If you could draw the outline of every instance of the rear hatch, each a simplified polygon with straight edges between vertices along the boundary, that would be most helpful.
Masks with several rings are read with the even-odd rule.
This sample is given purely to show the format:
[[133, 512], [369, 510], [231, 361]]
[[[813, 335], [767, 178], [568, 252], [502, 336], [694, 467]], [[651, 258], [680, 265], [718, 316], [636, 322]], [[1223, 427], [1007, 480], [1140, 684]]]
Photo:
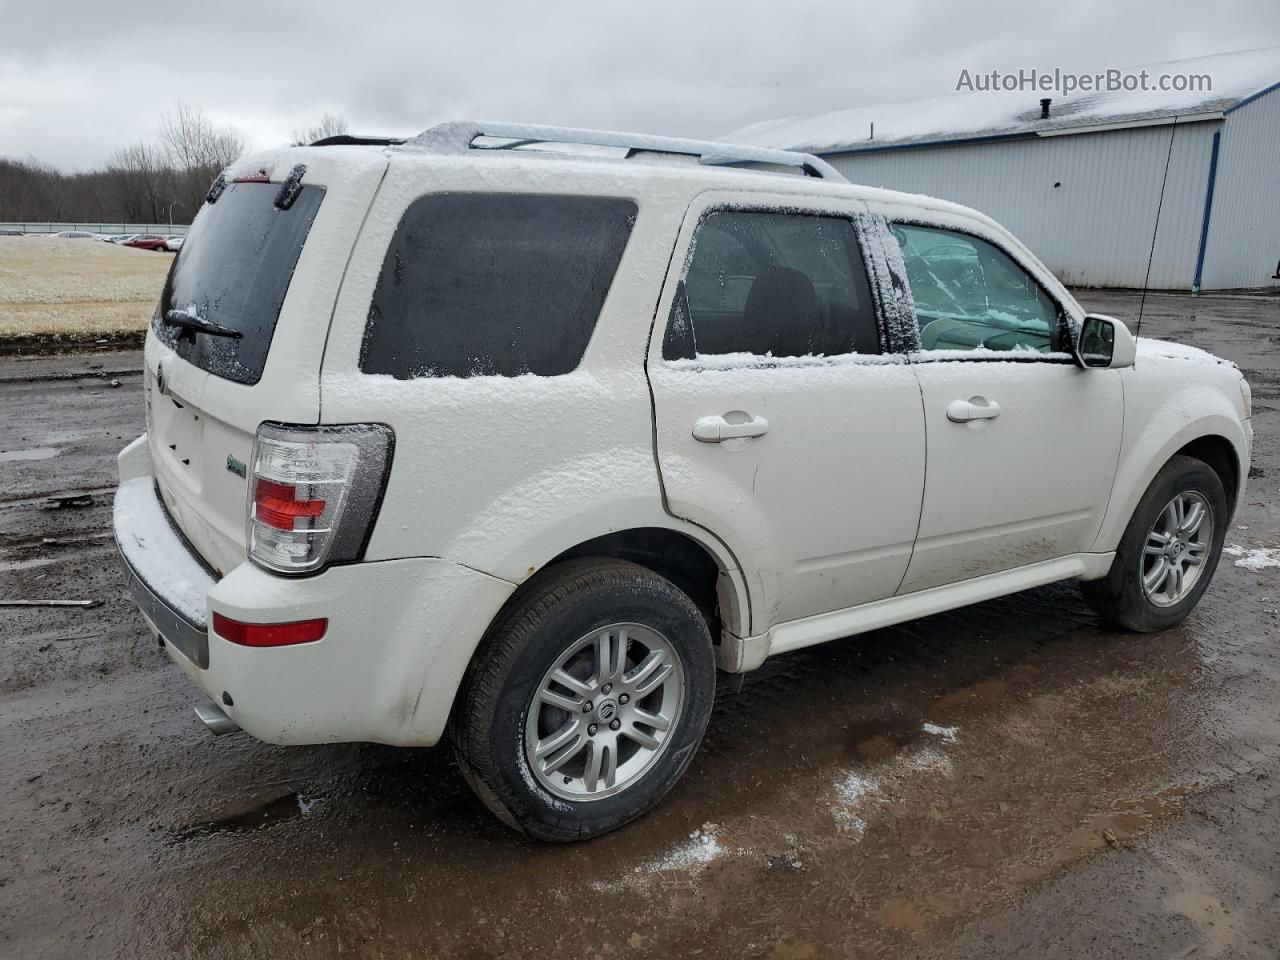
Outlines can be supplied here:
[[221, 575], [245, 560], [247, 472], [256, 428], [265, 420], [312, 425], [320, 420], [319, 371], [334, 303], [355, 239], [388, 163], [385, 154], [376, 147], [337, 146], [281, 150], [236, 163], [210, 192], [172, 266], [147, 338], [144, 382], [149, 443], [159, 491], [175, 523], [208, 565]]

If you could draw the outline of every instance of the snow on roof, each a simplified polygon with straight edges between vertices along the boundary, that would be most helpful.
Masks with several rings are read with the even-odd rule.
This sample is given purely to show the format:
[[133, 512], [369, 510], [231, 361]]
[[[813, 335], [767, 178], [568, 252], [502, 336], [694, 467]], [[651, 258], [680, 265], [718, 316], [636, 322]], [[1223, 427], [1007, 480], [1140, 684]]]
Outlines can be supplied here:
[[[1155, 84], [1162, 75], [1208, 74], [1211, 90], [1175, 92], [1171, 91], [1076, 92], [1068, 96], [1035, 90], [986, 92], [972, 91], [918, 100], [851, 108], [820, 115], [785, 118], [751, 124], [721, 138], [726, 142], [825, 154], [983, 138], [1083, 132], [1101, 125], [1172, 122], [1175, 117], [1222, 113], [1280, 82], [1280, 46], [1126, 68], [1124, 74], [1146, 70]], [[1041, 119], [1040, 98], [1052, 97], [1050, 119]]]

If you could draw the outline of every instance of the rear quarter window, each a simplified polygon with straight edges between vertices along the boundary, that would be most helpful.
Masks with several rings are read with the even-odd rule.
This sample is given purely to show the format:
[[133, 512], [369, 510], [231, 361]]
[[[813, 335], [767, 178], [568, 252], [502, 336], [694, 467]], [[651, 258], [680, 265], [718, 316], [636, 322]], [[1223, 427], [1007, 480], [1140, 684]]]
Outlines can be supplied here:
[[445, 193], [420, 197], [408, 207], [387, 250], [370, 308], [360, 355], [360, 368], [364, 373], [390, 375], [396, 378], [555, 375], [571, 372], [581, 361], [635, 221], [637, 206], [630, 199], [549, 195]]

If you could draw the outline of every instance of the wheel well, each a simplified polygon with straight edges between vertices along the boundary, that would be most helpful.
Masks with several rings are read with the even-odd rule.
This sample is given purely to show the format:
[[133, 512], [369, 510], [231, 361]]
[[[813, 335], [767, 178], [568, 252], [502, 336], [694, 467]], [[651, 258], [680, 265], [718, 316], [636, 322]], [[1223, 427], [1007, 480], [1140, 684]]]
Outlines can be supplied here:
[[736, 628], [735, 613], [732, 609], [724, 610], [720, 601], [721, 569], [716, 559], [706, 548], [690, 537], [677, 531], [661, 528], [637, 528], [607, 534], [579, 544], [557, 556], [542, 569], [546, 570], [562, 560], [584, 557], [610, 557], [627, 560], [643, 566], [668, 579], [688, 595], [706, 618], [713, 643], [719, 645], [721, 625]]
[[1228, 503], [1229, 513], [1233, 513], [1239, 492], [1240, 471], [1236, 452], [1230, 441], [1219, 435], [1200, 437], [1190, 442], [1176, 452], [1205, 462], [1217, 474], [1223, 485]]

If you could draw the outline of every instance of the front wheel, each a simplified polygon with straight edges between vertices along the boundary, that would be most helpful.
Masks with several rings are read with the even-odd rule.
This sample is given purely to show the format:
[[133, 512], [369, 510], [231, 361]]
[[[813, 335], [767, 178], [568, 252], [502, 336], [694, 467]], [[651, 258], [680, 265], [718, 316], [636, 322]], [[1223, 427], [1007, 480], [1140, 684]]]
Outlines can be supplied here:
[[462, 773], [480, 798], [502, 821], [539, 839], [558, 841], [582, 839], [616, 829], [654, 806], [683, 774], [703, 736], [714, 696], [715, 664], [707, 623], [689, 597], [663, 577], [630, 562], [608, 559], [581, 559], [556, 566], [498, 618], [478, 651], [451, 721], [451, 736]]
[[1154, 632], [1181, 622], [1197, 604], [1215, 572], [1226, 533], [1229, 510], [1223, 485], [1216, 472], [1202, 461], [1178, 454], [1159, 472], [1144, 495], [1122, 537], [1112, 566], [1105, 578], [1080, 584], [1086, 600], [1108, 624], [1140, 632]]

